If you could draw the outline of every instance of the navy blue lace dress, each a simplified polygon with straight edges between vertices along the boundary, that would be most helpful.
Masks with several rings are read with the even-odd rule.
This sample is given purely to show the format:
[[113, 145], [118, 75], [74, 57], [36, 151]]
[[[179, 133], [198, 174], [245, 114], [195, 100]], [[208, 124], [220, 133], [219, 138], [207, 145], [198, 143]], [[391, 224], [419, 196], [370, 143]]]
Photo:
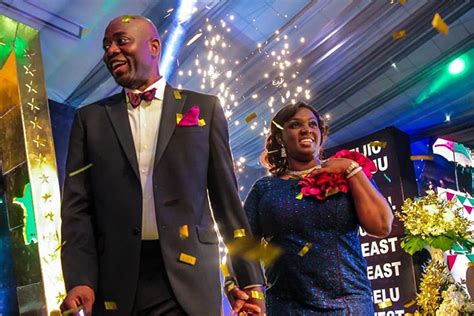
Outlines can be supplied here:
[[[319, 201], [313, 197], [296, 198], [300, 190], [297, 179], [284, 180], [277, 177], [270, 176], [259, 179], [252, 188], [245, 202], [245, 209], [254, 235], [259, 238], [263, 237], [272, 245], [280, 246], [284, 252], [270, 267], [266, 267], [267, 280], [270, 286], [266, 294], [268, 316], [282, 315], [374, 315], [371, 297], [371, 287], [366, 273], [366, 262], [361, 253], [358, 231], [358, 221], [354, 204], [351, 194], [340, 193], [329, 197], [324, 201]], [[300, 251], [308, 243], [312, 245], [308, 252], [302, 256]]]

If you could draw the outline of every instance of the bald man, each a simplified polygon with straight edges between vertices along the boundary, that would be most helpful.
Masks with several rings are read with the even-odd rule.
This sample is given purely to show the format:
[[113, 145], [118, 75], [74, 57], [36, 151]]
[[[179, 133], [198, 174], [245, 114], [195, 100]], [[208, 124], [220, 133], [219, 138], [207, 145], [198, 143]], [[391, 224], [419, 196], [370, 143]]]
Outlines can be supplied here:
[[[86, 314], [103, 315], [221, 315], [221, 290], [219, 272], [218, 238], [214, 226], [214, 217], [225, 242], [240, 237], [247, 238], [251, 233], [239, 199], [229, 144], [227, 122], [217, 97], [171, 87], [159, 73], [161, 44], [156, 27], [147, 18], [136, 16], [122, 16], [112, 20], [106, 29], [103, 41], [103, 60], [116, 82], [124, 88], [120, 93], [77, 110], [71, 132], [66, 168], [67, 176], [64, 187], [62, 210], [62, 259], [65, 282], [68, 293], [61, 307], [62, 311], [83, 308]], [[234, 257], [231, 262], [234, 276], [229, 283], [232, 289], [228, 295], [234, 311], [251, 311], [255, 314], [264, 313], [264, 302], [256, 292], [262, 292], [263, 275], [259, 264]]]

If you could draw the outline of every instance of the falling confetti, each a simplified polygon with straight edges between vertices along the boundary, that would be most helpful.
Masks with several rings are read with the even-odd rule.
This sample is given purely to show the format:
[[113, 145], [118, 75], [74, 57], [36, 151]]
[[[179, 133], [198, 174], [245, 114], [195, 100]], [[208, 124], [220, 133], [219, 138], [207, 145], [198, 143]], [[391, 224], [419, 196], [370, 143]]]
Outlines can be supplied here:
[[125, 16], [121, 19], [121, 22], [126, 23], [130, 23], [131, 20], [135, 18], [132, 16], [127, 15]]
[[238, 229], [234, 230], [234, 238], [241, 238], [246, 236], [245, 229]]
[[392, 182], [392, 180], [389, 176], [384, 173], [385, 174], [383, 174], [386, 180], [390, 183]]
[[405, 30], [402, 30], [392, 33], [392, 36], [393, 40], [397, 40], [402, 38], [406, 36], [407, 35]]
[[389, 299], [385, 301], [378, 304], [379, 309], [384, 309], [392, 306], [392, 301]]
[[368, 144], [373, 147], [377, 147], [386, 148], [387, 142], [377, 141], [373, 141]]
[[197, 260], [196, 257], [183, 253], [180, 253], [179, 261], [180, 261], [187, 264], [194, 266], [195, 265]]
[[179, 233], [180, 239], [185, 239], [189, 237], [189, 234], [188, 225], [182, 225], [184, 226], [180, 226], [179, 231]]
[[312, 243], [308, 243], [310, 242], [306, 243], [305, 244], [302, 248], [298, 253], [299, 256], [302, 257], [306, 255], [312, 247]]
[[117, 303], [113, 301], [104, 301], [104, 306], [106, 310], [118, 310], [117, 305]]
[[409, 301], [408, 302], [403, 304], [404, 309], [405, 308], [408, 308], [416, 304], [416, 300], [414, 299], [413, 299]]
[[433, 18], [432, 23], [433, 28], [434, 28], [439, 32], [445, 35], [448, 35], [449, 29], [449, 27], [441, 17], [438, 13], [436, 13]]
[[410, 160], [414, 161], [421, 160], [434, 160], [434, 157], [431, 155], [412, 155], [411, 157], [410, 155]]
[[261, 291], [253, 290], [251, 292], [251, 298], [259, 300], [263, 300], [264, 299], [264, 295]]
[[229, 277], [230, 275], [230, 273], [228, 267], [226, 263], [222, 263], [220, 267], [224, 277]]
[[230, 256], [238, 256], [250, 261], [260, 261], [266, 266], [272, 264], [276, 259], [282, 255], [283, 251], [280, 247], [267, 243], [263, 243], [259, 240], [248, 238], [241, 238], [231, 242], [227, 245]]
[[254, 112], [252, 113], [245, 118], [246, 123], [249, 123], [257, 117], [257, 114]]

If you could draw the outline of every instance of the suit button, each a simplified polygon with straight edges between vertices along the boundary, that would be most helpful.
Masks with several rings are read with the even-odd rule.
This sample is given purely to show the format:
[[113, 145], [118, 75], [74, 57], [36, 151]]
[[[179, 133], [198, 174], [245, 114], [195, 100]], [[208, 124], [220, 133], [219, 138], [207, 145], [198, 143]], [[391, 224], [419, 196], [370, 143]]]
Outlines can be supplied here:
[[133, 229], [133, 235], [138, 235], [140, 232], [141, 231], [140, 228], [136, 227], [134, 228]]

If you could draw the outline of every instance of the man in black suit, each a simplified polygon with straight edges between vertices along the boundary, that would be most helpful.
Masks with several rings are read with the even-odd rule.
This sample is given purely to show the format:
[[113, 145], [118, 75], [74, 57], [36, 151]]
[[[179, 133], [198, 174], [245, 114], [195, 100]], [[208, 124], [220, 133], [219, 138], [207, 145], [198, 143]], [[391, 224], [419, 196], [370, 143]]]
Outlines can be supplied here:
[[[88, 314], [141, 315], [221, 315], [221, 291], [219, 275], [218, 237], [215, 230], [214, 217], [225, 242], [248, 237], [251, 233], [239, 199], [228, 138], [227, 123], [217, 97], [184, 90], [178, 90], [168, 85], [159, 73], [161, 43], [155, 26], [147, 18], [136, 16], [122, 16], [111, 21], [106, 30], [103, 41], [104, 61], [116, 82], [124, 88], [122, 92], [77, 110], [71, 132], [66, 170], [67, 176], [64, 187], [62, 211], [62, 264], [68, 293], [61, 307], [63, 311], [82, 306]], [[234, 311], [251, 311], [255, 314], [264, 313], [264, 302], [259, 294], [264, 280], [259, 264], [232, 257], [232, 266], [238, 286], [233, 288], [228, 295]]]

